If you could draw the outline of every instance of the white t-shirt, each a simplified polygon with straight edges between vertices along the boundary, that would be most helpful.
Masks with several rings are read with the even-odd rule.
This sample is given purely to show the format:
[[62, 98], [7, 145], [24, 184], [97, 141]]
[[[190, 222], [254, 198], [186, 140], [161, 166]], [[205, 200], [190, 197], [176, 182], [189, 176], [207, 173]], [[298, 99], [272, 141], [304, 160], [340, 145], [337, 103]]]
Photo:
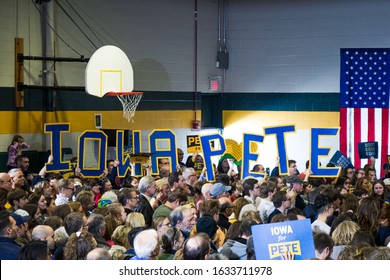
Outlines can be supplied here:
[[314, 232], [326, 232], [324, 233], [330, 234], [331, 227], [329, 226], [325, 223], [321, 221], [315, 220], [311, 225], [313, 233]]
[[263, 222], [263, 223], [267, 223], [268, 216], [275, 210], [275, 206], [274, 206], [273, 202], [266, 199], [262, 199], [258, 208], [257, 209]]

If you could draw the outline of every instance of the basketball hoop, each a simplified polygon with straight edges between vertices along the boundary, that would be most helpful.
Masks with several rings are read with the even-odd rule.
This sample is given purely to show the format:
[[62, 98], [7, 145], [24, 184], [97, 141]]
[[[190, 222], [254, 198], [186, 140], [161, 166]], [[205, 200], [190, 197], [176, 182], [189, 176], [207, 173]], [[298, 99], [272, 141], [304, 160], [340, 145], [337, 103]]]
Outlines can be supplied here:
[[117, 96], [123, 106], [123, 117], [127, 119], [129, 123], [130, 121], [134, 122], [133, 118], [135, 115], [135, 111], [139, 103], [141, 98], [142, 98], [143, 92], [109, 92], [104, 96]]

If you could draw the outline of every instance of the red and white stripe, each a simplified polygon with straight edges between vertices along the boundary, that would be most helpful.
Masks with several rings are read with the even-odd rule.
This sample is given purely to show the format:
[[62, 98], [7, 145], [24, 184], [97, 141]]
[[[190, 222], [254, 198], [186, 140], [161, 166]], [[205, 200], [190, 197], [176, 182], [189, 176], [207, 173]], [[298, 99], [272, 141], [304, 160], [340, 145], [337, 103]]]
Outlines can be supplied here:
[[388, 142], [389, 142], [389, 108], [340, 108], [340, 151], [351, 159], [352, 164], [355, 166], [355, 169], [362, 167], [370, 161], [367, 159], [360, 159], [358, 152], [358, 143], [363, 142], [378, 142], [378, 158], [375, 163], [375, 167], [377, 171], [377, 177], [382, 176], [381, 171], [383, 164], [387, 162], [387, 157], [390, 153]]

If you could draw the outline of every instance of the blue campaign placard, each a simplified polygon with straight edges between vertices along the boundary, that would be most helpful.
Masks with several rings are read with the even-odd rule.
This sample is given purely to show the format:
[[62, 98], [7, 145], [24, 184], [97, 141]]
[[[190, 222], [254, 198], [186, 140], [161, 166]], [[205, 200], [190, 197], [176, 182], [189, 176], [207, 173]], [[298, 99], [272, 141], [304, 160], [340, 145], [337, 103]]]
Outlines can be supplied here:
[[252, 226], [252, 236], [254, 243], [255, 254], [257, 260], [282, 260], [281, 255], [287, 252], [294, 253], [294, 260], [302, 260], [316, 257], [315, 252], [313, 236], [310, 219], [306, 219], [302, 220], [298, 220], [285, 222], [266, 224], [256, 225]]
[[349, 167], [353, 167], [353, 166], [350, 160], [342, 153], [338, 150], [337, 150], [330, 160], [330, 163], [332, 163], [336, 166], [340, 166], [343, 168]]
[[358, 143], [358, 149], [359, 157], [362, 159], [367, 159], [372, 157], [373, 156], [376, 158], [378, 158], [378, 142], [360, 142], [362, 143]]

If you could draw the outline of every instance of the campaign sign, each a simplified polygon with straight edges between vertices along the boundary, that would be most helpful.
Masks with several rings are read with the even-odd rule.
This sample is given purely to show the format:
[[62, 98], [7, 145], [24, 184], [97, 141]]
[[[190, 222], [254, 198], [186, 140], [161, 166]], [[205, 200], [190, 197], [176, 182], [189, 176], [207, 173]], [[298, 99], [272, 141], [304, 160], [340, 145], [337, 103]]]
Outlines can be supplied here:
[[187, 138], [187, 153], [192, 154], [198, 153], [202, 152], [200, 141], [200, 139], [198, 135], [188, 135]]
[[288, 252], [294, 254], [294, 260], [301, 260], [313, 258], [316, 258], [313, 237], [311, 226], [310, 219], [305, 219], [303, 220], [297, 220], [285, 222], [275, 223], [256, 225], [252, 226], [252, 234], [256, 258], [258, 260], [281, 260], [283, 255]]
[[378, 158], [378, 142], [361, 142], [363, 143], [358, 143], [358, 149], [359, 157], [362, 159], [367, 159], [372, 157], [373, 156], [376, 158]]
[[336, 166], [340, 166], [343, 168], [349, 167], [353, 167], [352, 163], [351, 162], [344, 154], [339, 151], [336, 151], [336, 152], [332, 157], [330, 160], [330, 163], [332, 163]]

